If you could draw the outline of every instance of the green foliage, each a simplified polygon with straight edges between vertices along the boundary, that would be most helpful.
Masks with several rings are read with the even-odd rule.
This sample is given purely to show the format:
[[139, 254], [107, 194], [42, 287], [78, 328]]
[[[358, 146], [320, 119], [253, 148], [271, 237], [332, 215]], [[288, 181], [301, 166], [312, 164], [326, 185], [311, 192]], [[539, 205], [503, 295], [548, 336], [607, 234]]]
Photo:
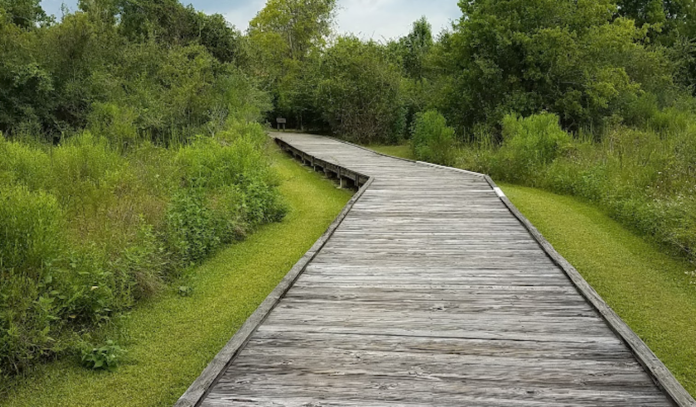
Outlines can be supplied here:
[[181, 265], [199, 261], [221, 244], [240, 239], [257, 225], [282, 219], [285, 212], [284, 206], [274, 189], [277, 183], [263, 152], [263, 145], [266, 136], [260, 128], [255, 127], [255, 131], [222, 142], [203, 138], [179, 150], [177, 157], [186, 186], [173, 196], [166, 213], [166, 224], [169, 249]]
[[417, 80], [422, 80], [425, 76], [425, 60], [433, 44], [432, 27], [425, 17], [422, 18], [413, 23], [412, 31], [406, 36], [401, 39], [400, 44], [403, 50], [403, 66], [407, 77]]
[[30, 30], [41, 24], [48, 24], [53, 20], [49, 17], [48, 17], [40, 5], [40, 0], [0, 0], [0, 9], [2, 9], [12, 23], [23, 29]]
[[[133, 306], [138, 300], [154, 295], [162, 285], [179, 275], [182, 269], [201, 261], [221, 245], [241, 239], [264, 223], [280, 220], [286, 212], [276, 189], [278, 183], [265, 154], [266, 137], [260, 125], [231, 122], [218, 131], [216, 138], [202, 137], [178, 148], [159, 147], [145, 142], [100, 137], [86, 131], [55, 146], [0, 139], [0, 268], [0, 368], [4, 374], [19, 372], [44, 359], [67, 352], [71, 348], [70, 331], [86, 331], [110, 322], [114, 315]], [[132, 144], [127, 148], [114, 144], [118, 140]]]
[[637, 27], [632, 19], [615, 18], [616, 6], [611, 0], [595, 1], [508, 0], [460, 2], [464, 16], [459, 22], [454, 33], [442, 44], [446, 57], [440, 61], [441, 68], [454, 80], [441, 109], [459, 130], [472, 130], [475, 124], [482, 123], [494, 128], [507, 113], [514, 112], [527, 116], [544, 110], [557, 114], [565, 127], [575, 130], [586, 128], [601, 128], [610, 117], [620, 116], [644, 90], [669, 91], [671, 84], [670, 64], [660, 50], [645, 46], [646, 28]]
[[239, 32], [228, 26], [221, 15], [207, 16], [174, 0], [161, 0], [152, 2], [95, 0], [79, 2], [83, 11], [65, 15], [60, 24], [51, 24], [27, 30], [11, 22], [5, 12], [0, 14], [0, 119], [0, 130], [16, 137], [24, 132], [43, 135], [47, 141], [56, 142], [62, 137], [69, 136], [89, 125], [95, 132], [131, 146], [136, 138], [146, 138], [163, 143], [182, 142], [213, 125], [224, 122], [233, 111], [238, 115], [243, 109], [254, 114], [253, 121], [268, 109], [267, 98], [238, 66], [247, 59]]
[[321, 46], [329, 34], [336, 4], [336, 0], [269, 0], [265, 6], [250, 22], [249, 36], [252, 41], [256, 41], [260, 46], [255, 50], [259, 52], [270, 52], [273, 58], [288, 58], [294, 60], [300, 60], [306, 57], [312, 47]]
[[336, 0], [274, 0], [268, 2], [264, 8], [251, 20], [248, 35], [250, 68], [254, 75], [259, 78], [264, 87], [270, 89], [273, 94], [275, 113], [289, 119], [289, 125], [303, 128], [307, 125], [316, 126], [320, 121], [321, 117], [314, 102], [317, 83], [319, 79], [318, 64], [320, 57], [319, 53], [324, 47], [330, 34], [335, 14]]
[[104, 345], [90, 349], [86, 349], [82, 351], [81, 362], [86, 368], [94, 370], [105, 370], [112, 371], [117, 367], [125, 351], [112, 340], [108, 340]]
[[504, 118], [502, 124], [503, 144], [500, 150], [500, 169], [513, 181], [524, 179], [537, 172], [553, 162], [567, 145], [571, 143], [571, 136], [560, 127], [558, 117], [553, 114], [545, 113], [524, 118], [514, 115], [509, 115]]
[[322, 78], [318, 86], [317, 103], [325, 120], [329, 123], [333, 132], [353, 141], [365, 143], [372, 142], [396, 141], [403, 135], [405, 128], [405, 112], [401, 106], [401, 92], [400, 88], [401, 76], [398, 68], [390, 62], [385, 50], [375, 42], [363, 42], [353, 37], [342, 37], [327, 51], [322, 63], [321, 72]]
[[453, 129], [447, 125], [444, 117], [436, 111], [428, 111], [424, 113], [417, 115], [413, 128], [411, 141], [413, 150], [417, 159], [445, 165], [451, 164], [454, 156], [455, 138]]
[[621, 126], [614, 127], [600, 142], [587, 138], [574, 140], [558, 126], [557, 118], [550, 114], [538, 115], [523, 119], [513, 116], [507, 116], [503, 123], [505, 139], [501, 147], [485, 144], [462, 150], [458, 165], [477, 171], [489, 173], [497, 179], [545, 188], [552, 191], [581, 197], [595, 203], [608, 212], [613, 218], [672, 249], [674, 253], [696, 260], [696, 181], [696, 136], [696, 118], [693, 113], [671, 109], [656, 112], [648, 119], [649, 129], [638, 129]]
[[[300, 166], [276, 147], [272, 145], [273, 163], [283, 181], [279, 189], [291, 209], [285, 222], [268, 225], [261, 229], [251, 238], [222, 249], [192, 272], [191, 277], [134, 308], [118, 322], [118, 334], [108, 329], [84, 340], [97, 345], [111, 338], [128, 351], [127, 358], [113, 373], [102, 374], [86, 369], [74, 362], [80, 355], [48, 364], [30, 375], [21, 375], [0, 380], [0, 406], [33, 407], [37, 406], [72, 407], [86, 403], [109, 407], [122, 407], [125, 399], [133, 407], [172, 406], [206, 365], [284, 277], [286, 273], [306, 252], [322, 234], [351, 197], [351, 193]], [[193, 296], [182, 298], [177, 289], [182, 283], [193, 289]]]
[[65, 217], [56, 199], [51, 195], [41, 192], [32, 192], [23, 186], [0, 185], [0, 375], [21, 370], [34, 359], [46, 354], [54, 345], [51, 330], [55, 317], [55, 293], [52, 289], [52, 264], [60, 260], [64, 246]]
[[168, 249], [175, 257], [178, 264], [188, 265], [201, 260], [214, 248], [220, 244], [220, 240], [215, 231], [215, 221], [210, 210], [207, 206], [205, 196], [202, 190], [196, 189], [190, 189], [181, 191], [172, 197], [166, 214], [166, 234], [168, 238]]

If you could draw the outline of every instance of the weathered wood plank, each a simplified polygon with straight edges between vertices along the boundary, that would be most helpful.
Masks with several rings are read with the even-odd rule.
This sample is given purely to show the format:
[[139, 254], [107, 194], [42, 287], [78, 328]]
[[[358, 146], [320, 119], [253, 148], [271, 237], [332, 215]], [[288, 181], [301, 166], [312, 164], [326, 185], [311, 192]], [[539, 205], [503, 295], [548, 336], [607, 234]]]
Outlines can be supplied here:
[[471, 172], [389, 157], [343, 142], [321, 136], [281, 134], [281, 146], [308, 165], [365, 183], [369, 175], [375, 178], [351, 202], [351, 207], [285, 283], [277, 290], [232, 341], [205, 375], [182, 398], [184, 405], [221, 406], [425, 406], [461, 405], [482, 406], [649, 406], [692, 406], [693, 400], [646, 347], [512, 205], [488, 177]]

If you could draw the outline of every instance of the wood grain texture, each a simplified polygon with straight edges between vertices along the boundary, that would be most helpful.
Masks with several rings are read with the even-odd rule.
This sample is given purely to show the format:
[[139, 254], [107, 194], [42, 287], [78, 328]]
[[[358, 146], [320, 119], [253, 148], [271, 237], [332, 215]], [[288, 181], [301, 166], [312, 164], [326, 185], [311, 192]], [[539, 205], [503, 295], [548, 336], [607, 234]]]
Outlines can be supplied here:
[[481, 174], [386, 156], [327, 137], [285, 133], [272, 135], [286, 152], [345, 186], [362, 187], [335, 224], [293, 270], [177, 404], [181, 406], [553, 406], [694, 406], [694, 401], [658, 359], [520, 213], [489, 178]]

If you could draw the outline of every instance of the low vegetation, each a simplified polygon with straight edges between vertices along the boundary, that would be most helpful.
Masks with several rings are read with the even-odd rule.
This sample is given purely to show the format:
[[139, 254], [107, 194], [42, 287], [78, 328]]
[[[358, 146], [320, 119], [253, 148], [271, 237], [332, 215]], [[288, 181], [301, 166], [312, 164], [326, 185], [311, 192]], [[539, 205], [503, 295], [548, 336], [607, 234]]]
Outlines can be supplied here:
[[664, 127], [643, 129], [620, 126], [614, 128], [597, 141], [590, 136], [573, 137], [561, 128], [557, 117], [551, 114], [534, 115], [524, 119], [514, 116], [507, 116], [503, 122], [503, 141], [498, 145], [482, 144], [460, 148], [457, 166], [490, 174], [496, 179], [545, 189], [559, 193], [581, 197], [604, 209], [613, 218], [643, 235], [652, 237], [677, 254], [696, 261], [696, 115], [690, 116], [654, 111], [649, 120], [669, 115]]
[[[0, 405], [4, 407], [37, 406], [75, 407], [172, 406], [218, 352], [294, 265], [323, 233], [350, 198], [351, 193], [336, 186], [274, 148], [271, 161], [280, 181], [278, 190], [287, 206], [287, 214], [283, 221], [262, 226], [245, 240], [222, 249], [191, 271], [183, 282], [191, 291], [190, 295], [181, 297], [178, 283], [162, 290], [159, 294], [139, 303], [129, 312], [117, 318], [115, 322], [92, 334], [96, 337], [111, 337], [126, 353], [119, 355], [119, 366], [112, 372], [88, 370], [81, 366], [80, 357], [66, 358], [39, 366], [27, 377], [20, 376], [3, 382], [5, 388], [0, 393]], [[107, 355], [114, 349], [100, 347], [96, 352]]]
[[222, 245], [241, 240], [260, 225], [281, 219], [286, 211], [277, 191], [278, 181], [264, 152], [267, 137], [259, 125], [249, 125], [244, 135], [234, 132], [214, 138], [202, 138], [177, 148], [141, 143], [124, 154], [111, 147], [107, 139], [94, 136], [87, 132], [75, 136], [56, 146], [33, 146], [19, 142], [0, 140], [0, 190], [1, 258], [0, 365], [5, 373], [21, 372], [34, 362], [80, 348], [80, 337], [73, 334], [108, 322], [113, 315], [156, 293], [165, 284], [180, 276], [191, 264], [197, 264]]

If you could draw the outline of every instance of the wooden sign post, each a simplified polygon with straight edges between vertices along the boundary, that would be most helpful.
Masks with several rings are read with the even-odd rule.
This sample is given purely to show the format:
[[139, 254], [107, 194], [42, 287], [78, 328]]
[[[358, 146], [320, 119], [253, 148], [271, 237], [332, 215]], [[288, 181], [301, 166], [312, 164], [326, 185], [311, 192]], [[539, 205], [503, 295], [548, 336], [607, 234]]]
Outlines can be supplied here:
[[277, 128], [279, 131], [282, 124], [282, 126], [283, 131], [285, 131], [286, 125], [286, 119], [284, 118], [278, 117], [276, 120], [277, 124]]

